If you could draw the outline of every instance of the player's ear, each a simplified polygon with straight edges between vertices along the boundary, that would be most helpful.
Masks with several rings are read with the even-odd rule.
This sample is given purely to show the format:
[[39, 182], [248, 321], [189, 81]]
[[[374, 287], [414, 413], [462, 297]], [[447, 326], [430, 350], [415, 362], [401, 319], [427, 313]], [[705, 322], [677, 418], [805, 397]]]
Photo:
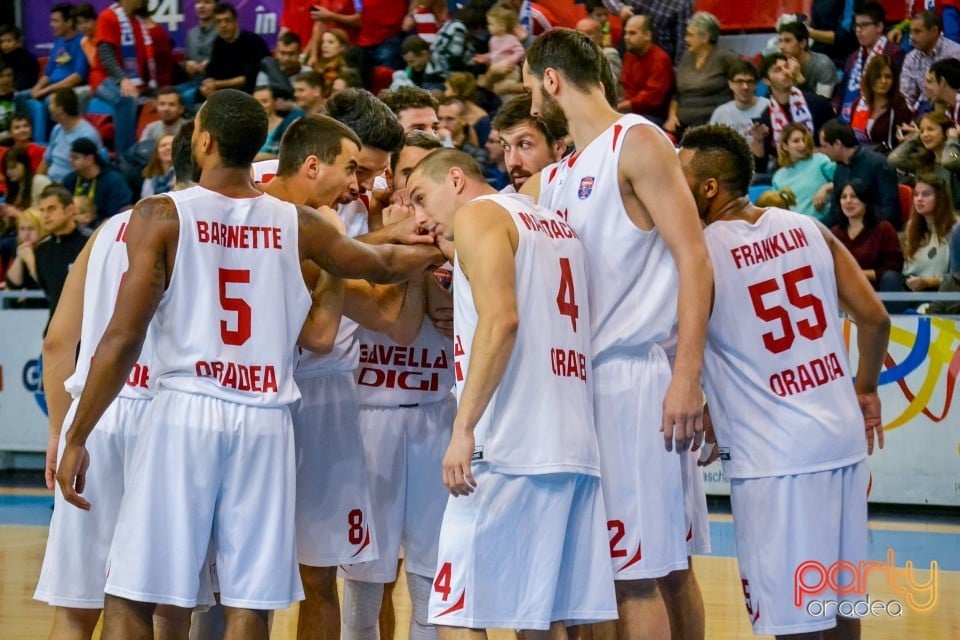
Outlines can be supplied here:
[[306, 179], [315, 180], [320, 171], [320, 162], [316, 155], [309, 155], [299, 169], [301, 171]]
[[556, 162], [562, 159], [567, 149], [567, 145], [565, 140], [563, 138], [559, 138], [552, 143], [554, 152], [554, 158]]
[[462, 170], [458, 167], [454, 166], [449, 170], [447, 178], [449, 183], [457, 194], [461, 192], [464, 186], [465, 178]]
[[544, 71], [542, 85], [552, 95], [556, 95], [560, 82], [560, 75], [558, 71], [551, 67], [547, 67]]
[[707, 199], [713, 199], [718, 195], [719, 189], [719, 182], [714, 178], [708, 178], [702, 182], [700, 186], [700, 191], [702, 196]]

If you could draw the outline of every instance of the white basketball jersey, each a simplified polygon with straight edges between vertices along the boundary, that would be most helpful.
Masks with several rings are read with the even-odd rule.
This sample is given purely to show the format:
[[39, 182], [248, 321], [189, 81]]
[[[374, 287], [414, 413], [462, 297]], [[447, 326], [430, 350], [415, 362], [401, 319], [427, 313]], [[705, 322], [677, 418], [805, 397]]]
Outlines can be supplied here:
[[[298, 348], [295, 376], [299, 379], [313, 378], [335, 372], [354, 372], [359, 365], [360, 349], [356, 334], [360, 327], [357, 323], [346, 317], [341, 317], [340, 324], [332, 351], [326, 354], [319, 354]], [[366, 205], [359, 199], [350, 203], [338, 206], [337, 212], [346, 229], [348, 236], [353, 237], [366, 234], [368, 230], [368, 214]]]
[[454, 386], [452, 351], [452, 342], [439, 334], [428, 318], [424, 318], [420, 333], [410, 346], [401, 346], [391, 341], [386, 335], [360, 328], [359, 333], [359, 367], [356, 372], [360, 405], [367, 406], [396, 407], [401, 405], [424, 404], [441, 401], [447, 398]]
[[655, 126], [640, 115], [625, 115], [584, 148], [542, 171], [539, 204], [561, 215], [579, 235], [587, 253], [594, 362], [614, 353], [642, 349], [653, 342], [667, 347], [676, 338], [678, 276], [674, 260], [656, 229], [644, 231], [633, 225], [623, 205], [619, 188], [618, 165], [627, 131], [634, 126]]
[[754, 225], [738, 220], [714, 222], [704, 230], [715, 274], [715, 300], [709, 324], [704, 361], [704, 385], [727, 477], [737, 478], [793, 475], [837, 468], [858, 462], [866, 456], [864, 422], [856, 397], [842, 329], [832, 254], [816, 223], [808, 217], [770, 207]]
[[[128, 258], [126, 246], [126, 230], [131, 214], [129, 210], [109, 218], [103, 223], [90, 251], [85, 280], [80, 344], [75, 371], [65, 382], [65, 388], [74, 398], [79, 397], [86, 382], [92, 357], [112, 316], [121, 280], [128, 267]], [[138, 359], [118, 397], [137, 399], [149, 399], [153, 397], [152, 378], [154, 326], [151, 322]]]
[[[522, 196], [501, 194], [482, 197], [506, 209], [520, 233], [516, 256], [516, 295], [519, 323], [515, 344], [506, 371], [474, 431], [476, 448], [473, 460], [487, 463], [498, 473], [527, 475], [564, 472], [599, 475], [599, 453], [593, 418], [589, 312], [584, 249], [568, 224]], [[472, 289], [457, 260], [454, 260], [454, 350], [457, 397], [461, 399], [469, 369], [478, 316], [474, 303]]]
[[254, 182], [265, 184], [269, 182], [276, 176], [278, 169], [279, 159], [269, 159], [253, 163]]
[[238, 403], [265, 406], [285, 406], [301, 397], [293, 380], [294, 348], [312, 301], [303, 281], [298, 249], [298, 218], [295, 207], [266, 194], [254, 198], [234, 199], [198, 186], [167, 194], [175, 203], [180, 221], [179, 240], [172, 276], [156, 313], [156, 386], [210, 396]]

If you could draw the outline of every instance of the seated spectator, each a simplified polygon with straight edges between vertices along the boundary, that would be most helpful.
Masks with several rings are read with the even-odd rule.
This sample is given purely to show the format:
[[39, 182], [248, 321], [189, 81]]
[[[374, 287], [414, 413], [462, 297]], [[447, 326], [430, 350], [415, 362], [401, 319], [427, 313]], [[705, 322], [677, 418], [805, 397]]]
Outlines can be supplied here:
[[625, 24], [623, 41], [626, 49], [624, 54], [621, 81], [623, 98], [618, 105], [619, 110], [643, 115], [658, 123], [663, 123], [668, 115], [671, 94], [675, 80], [672, 62], [668, 54], [655, 44], [652, 23], [648, 17], [643, 15], [634, 15]]
[[73, 170], [63, 178], [63, 185], [73, 196], [80, 195], [91, 199], [95, 205], [99, 222], [114, 215], [134, 202], [133, 195], [126, 181], [117, 169], [103, 160], [94, 141], [83, 137], [72, 142], [70, 157]]
[[5, 192], [4, 202], [8, 210], [8, 214], [16, 215], [18, 211], [39, 205], [40, 195], [44, 188], [52, 182], [47, 176], [40, 174], [35, 174], [27, 151], [20, 147], [13, 147], [5, 154], [3, 161]]
[[742, 136], [749, 141], [751, 130], [768, 108], [770, 102], [767, 98], [756, 96], [756, 90], [759, 78], [759, 73], [753, 64], [745, 60], [740, 60], [730, 65], [728, 72], [728, 85], [734, 96], [733, 100], [717, 107], [711, 116], [710, 124], [724, 124], [736, 130]]
[[215, 0], [194, 0], [194, 6], [197, 14], [198, 24], [190, 29], [187, 33], [185, 47], [185, 68], [190, 77], [202, 76], [205, 72], [211, 56], [214, 42], [218, 35], [214, 14]]
[[476, 131], [478, 146], [484, 145], [489, 135], [491, 127], [490, 117], [487, 111], [482, 108], [477, 104], [478, 94], [477, 80], [474, 75], [468, 72], [454, 72], [448, 76], [445, 88], [445, 96], [457, 98], [463, 103], [465, 110], [465, 120]]
[[405, 17], [402, 27], [403, 32], [416, 32], [413, 34], [425, 41], [429, 46], [435, 39], [441, 25], [445, 23], [447, 18], [447, 2], [443, 0], [411, 0], [409, 14]]
[[686, 29], [685, 40], [688, 48], [679, 62], [676, 77], [676, 95], [670, 102], [668, 118], [663, 126], [665, 130], [676, 135], [680, 134], [684, 128], [708, 123], [714, 110], [732, 97], [727, 80], [731, 65], [740, 58], [733, 52], [717, 46], [720, 30], [720, 24], [716, 17], [706, 12], [698, 12], [691, 17]]
[[[575, 28], [586, 35], [601, 48], [607, 61], [610, 65], [610, 69], [614, 78], [620, 78], [623, 70], [623, 62], [619, 51], [610, 45], [609, 31], [603, 32], [602, 23], [593, 17], [589, 16], [577, 22]], [[617, 98], [618, 102], [623, 98], [623, 83], [617, 82]], [[672, 74], [673, 66], [671, 61], [670, 68]]]
[[279, 36], [272, 57], [261, 59], [260, 68], [256, 82], [256, 87], [269, 86], [274, 97], [282, 102], [282, 110], [279, 105], [277, 110], [288, 111], [293, 107], [289, 102], [293, 97], [292, 78], [298, 74], [309, 69], [301, 64], [300, 59], [302, 47], [301, 41], [294, 31], [286, 31]]
[[88, 71], [92, 67], [96, 60], [96, 51], [95, 34], [97, 15], [96, 11], [90, 3], [82, 3], [75, 6], [72, 11], [72, 15], [76, 30], [81, 37], [80, 44], [88, 64]]
[[331, 97], [336, 94], [348, 88], [364, 88], [363, 79], [359, 72], [353, 68], [346, 67], [341, 69], [339, 74], [332, 84], [331, 93]]
[[960, 60], [952, 58], [947, 58], [931, 65], [925, 78], [924, 91], [934, 107], [942, 107], [954, 122], [960, 121]]
[[[837, 165], [834, 177], [834, 184], [846, 184], [857, 178], [866, 184], [870, 200], [866, 203], [879, 219], [888, 221], [896, 230], [902, 226], [902, 221], [897, 176], [883, 155], [859, 145], [851, 127], [838, 119], [834, 119], [824, 125], [819, 134], [821, 152]], [[834, 190], [832, 198], [830, 223], [834, 224], [838, 223], [842, 214], [839, 204], [839, 193]]]
[[[0, 289], [33, 291], [41, 289], [37, 268], [35, 250], [38, 243], [46, 237], [47, 233], [43, 229], [38, 208], [32, 208], [22, 211], [16, 218], [16, 255], [6, 270], [3, 281], [0, 285]], [[44, 299], [24, 298], [10, 302], [11, 308], [46, 308], [49, 302]]]
[[640, 8], [647, 7], [648, 13], [653, 22], [654, 30], [656, 36], [655, 43], [670, 55], [676, 66], [681, 61], [689, 45], [689, 41], [685, 37], [685, 30], [694, 19], [691, 15], [695, 4], [688, 1], [678, 1], [651, 3], [643, 2], [639, 0], [604, 0], [604, 4], [615, 12], [619, 12], [622, 21], [626, 21], [634, 12], [634, 8]]
[[409, 35], [403, 41], [401, 47], [401, 55], [406, 65], [404, 69], [395, 71], [390, 87], [391, 91], [403, 86], [412, 86], [421, 87], [424, 81], [425, 69], [429, 60], [429, 44], [418, 35]]
[[754, 205], [761, 208], [774, 207], [791, 211], [796, 204], [796, 198], [791, 189], [787, 188], [779, 189], [769, 189], [760, 194]]
[[9, 67], [0, 67], [0, 139], [9, 137], [9, 129], [16, 107], [16, 97], [13, 87], [13, 70]]
[[525, 54], [523, 45], [514, 33], [518, 22], [517, 13], [506, 3], [497, 3], [486, 14], [487, 30], [490, 35], [488, 44], [489, 52], [474, 56], [473, 63], [486, 67], [486, 72], [477, 80], [481, 86], [492, 89], [501, 81], [511, 76], [516, 76], [519, 72], [519, 65]]
[[89, 198], [85, 196], [74, 196], [74, 205], [76, 210], [75, 219], [80, 227], [86, 229], [91, 229], [95, 225], [98, 216], [94, 202]]
[[504, 150], [500, 140], [499, 132], [495, 130], [491, 130], [490, 134], [484, 146], [488, 156], [488, 166], [484, 174], [484, 176], [490, 186], [499, 191], [506, 187], [510, 184], [510, 177], [505, 163]]
[[764, 57], [759, 72], [762, 79], [769, 86], [771, 93], [767, 110], [761, 115], [759, 123], [753, 127], [748, 140], [757, 162], [756, 169], [761, 175], [775, 169], [777, 157], [777, 148], [780, 143], [783, 129], [789, 122], [797, 122], [807, 127], [816, 137], [821, 127], [835, 116], [832, 106], [829, 101], [814, 93], [804, 92], [796, 87], [787, 57], [780, 52]]
[[[352, 0], [297, 0], [290, 2], [285, 2], [284, 15], [281, 19], [281, 26], [288, 28], [296, 32], [302, 42], [306, 42], [307, 60], [307, 65], [312, 68], [320, 55], [320, 47], [322, 35], [328, 30], [339, 29], [346, 33], [348, 41], [353, 43], [358, 41], [362, 19], [362, 5]], [[297, 10], [298, 5], [306, 7], [310, 22], [308, 27], [305, 22], [302, 27], [288, 26], [283, 22], [289, 11], [288, 6], [292, 6], [293, 11]], [[306, 30], [305, 34], [301, 29]]]
[[876, 2], [868, 2], [855, 8], [854, 13], [855, 36], [860, 47], [848, 56], [845, 66], [843, 86], [838, 93], [838, 112], [842, 121], [849, 123], [855, 106], [861, 95], [861, 85], [863, 73], [872, 58], [877, 55], [885, 55], [890, 59], [896, 75], [900, 73], [904, 59], [904, 54], [901, 48], [888, 40], [884, 33], [885, 12], [883, 6]]
[[948, 164], [942, 162], [947, 149], [948, 131], [955, 125], [944, 113], [934, 111], [921, 116], [917, 122], [918, 131], [903, 138], [902, 143], [887, 157], [892, 167], [909, 175], [915, 176], [921, 173], [932, 173], [940, 177], [948, 184], [953, 195], [953, 208], [960, 208], [960, 164], [947, 154]]
[[601, 36], [600, 46], [603, 48], [614, 48], [619, 46], [622, 38], [621, 28], [615, 28], [609, 19], [610, 12], [604, 4], [602, 0], [585, 0], [584, 4], [588, 16], [599, 24]]
[[943, 34], [941, 19], [932, 11], [927, 10], [914, 15], [910, 21], [910, 40], [914, 48], [906, 55], [900, 80], [900, 90], [913, 110], [917, 111], [923, 98], [923, 86], [925, 77], [932, 64], [947, 58], [960, 59], [960, 44], [947, 39]]
[[429, 92], [417, 87], [403, 86], [396, 89], [383, 92], [380, 97], [397, 117], [405, 133], [413, 131], [422, 131], [439, 136], [439, 121], [437, 113], [439, 106], [437, 99]]
[[144, 180], [140, 194], [142, 198], [153, 195], [165, 193], [173, 189], [174, 175], [172, 156], [172, 150], [173, 134], [163, 134], [157, 141], [157, 145], [153, 155], [143, 173]]
[[146, 125], [140, 136], [140, 141], [149, 140], [157, 140], [163, 135], [176, 135], [183, 124], [184, 106], [179, 92], [171, 85], [160, 89], [157, 94], [156, 103], [156, 110], [159, 119]]
[[293, 78], [294, 98], [297, 108], [308, 114], [321, 114], [324, 106], [324, 85], [322, 76], [315, 71], [304, 71]]
[[240, 29], [235, 8], [231, 5], [220, 1], [213, 10], [218, 34], [214, 41], [209, 62], [206, 67], [206, 77], [200, 85], [199, 92], [204, 98], [209, 97], [215, 91], [226, 88], [233, 88], [252, 93], [262, 59], [270, 57], [270, 51], [262, 38], [254, 33]]
[[901, 125], [912, 122], [913, 115], [905, 99], [898, 89], [898, 85], [890, 59], [883, 55], [876, 55], [868, 64], [863, 76], [861, 94], [851, 116], [851, 125], [861, 143], [874, 145], [875, 150], [881, 153], [889, 153], [899, 142], [897, 135]]
[[425, 69], [424, 88], [431, 89], [443, 89], [445, 78], [453, 71], [465, 71], [476, 54], [471, 32], [482, 27], [485, 23], [485, 16], [481, 8], [473, 4], [468, 4], [458, 10], [438, 32], [436, 41], [431, 45], [428, 64]]
[[879, 220], [867, 204], [870, 200], [866, 185], [861, 181], [855, 180], [839, 187], [842, 215], [837, 224], [831, 228], [832, 233], [852, 254], [875, 290], [879, 290], [882, 283], [886, 283], [891, 276], [895, 278], [901, 274], [904, 263], [904, 258], [897, 232], [886, 220]]
[[31, 90], [29, 101], [24, 96], [24, 104], [19, 108], [34, 115], [34, 127], [40, 140], [46, 140], [47, 109], [41, 102], [59, 88], [74, 88], [87, 83], [89, 72], [89, 63], [81, 46], [82, 36], [75, 31], [72, 5], [65, 3], [58, 3], [50, 11], [50, 26], [55, 38], [45, 70]]
[[451, 146], [470, 154], [480, 165], [481, 170], [485, 170], [487, 163], [486, 152], [479, 145], [476, 132], [466, 120], [466, 109], [464, 103], [459, 98], [447, 97], [440, 101], [438, 116], [441, 128], [440, 135], [441, 139], [449, 140]]
[[3, 161], [5, 154], [15, 147], [25, 150], [30, 160], [31, 168], [34, 173], [38, 173], [43, 160], [46, 147], [32, 141], [32, 128], [30, 118], [23, 114], [14, 114], [11, 120], [9, 129], [11, 146], [0, 146], [0, 180], [3, 175]]
[[313, 67], [323, 78], [324, 88], [324, 97], [328, 97], [332, 91], [333, 82], [338, 78], [340, 73], [347, 65], [344, 59], [344, 54], [350, 44], [346, 32], [341, 29], [330, 29], [325, 31], [321, 37], [319, 55]]
[[805, 125], [798, 123], [789, 123], [784, 128], [778, 148], [778, 163], [780, 167], [773, 175], [772, 186], [777, 190], [789, 188], [795, 196], [795, 204], [789, 208], [794, 211], [811, 216], [822, 222], [828, 221], [832, 213], [829, 206], [829, 198], [837, 165], [822, 153], [814, 153], [814, 142], [810, 131]]
[[832, 60], [824, 54], [810, 51], [809, 46], [809, 32], [806, 24], [798, 20], [782, 24], [778, 30], [780, 50], [789, 58], [796, 60], [804, 80], [800, 87], [804, 91], [817, 94], [827, 99], [832, 99], [834, 88], [837, 83], [837, 70]]
[[557, 162], [563, 157], [567, 149], [565, 138], [567, 134], [567, 126], [565, 118], [558, 112], [548, 112], [539, 117], [535, 117], [530, 114], [532, 100], [530, 94], [524, 93], [507, 100], [495, 116], [492, 128], [499, 133], [506, 166], [509, 173], [511, 185], [503, 191], [517, 191], [534, 175], [550, 164]]
[[2, 66], [12, 68], [14, 75], [14, 91], [29, 91], [37, 82], [39, 74], [39, 64], [37, 58], [23, 47], [22, 32], [18, 27], [10, 25], [1, 25], [0, 30], [0, 62]]
[[268, 119], [268, 135], [255, 160], [259, 161], [278, 157], [280, 143], [282, 136], [290, 122], [301, 114], [295, 112], [286, 118], [277, 113], [276, 102], [271, 87], [267, 86], [260, 86], [255, 89], [253, 96], [264, 108]]
[[36, 281], [45, 292], [49, 305], [51, 317], [55, 309], [69, 270], [86, 243], [90, 233], [80, 229], [76, 221], [72, 196], [63, 186], [53, 184], [45, 188], [41, 195], [40, 214], [43, 229], [47, 236], [36, 244], [34, 251], [36, 262]]
[[79, 116], [79, 100], [72, 89], [60, 89], [54, 93], [49, 101], [49, 109], [52, 119], [55, 123], [41, 166], [37, 172], [47, 175], [53, 182], [61, 182], [71, 170], [71, 145], [78, 139], [85, 138], [92, 140], [102, 151], [102, 140], [96, 129], [86, 120]]
[[910, 217], [907, 223], [903, 254], [905, 259], [902, 272], [891, 274], [880, 282], [880, 291], [926, 291], [937, 290], [949, 273], [950, 256], [948, 240], [951, 231], [957, 223], [957, 216], [952, 205], [953, 199], [949, 184], [938, 175], [926, 173], [917, 177]]

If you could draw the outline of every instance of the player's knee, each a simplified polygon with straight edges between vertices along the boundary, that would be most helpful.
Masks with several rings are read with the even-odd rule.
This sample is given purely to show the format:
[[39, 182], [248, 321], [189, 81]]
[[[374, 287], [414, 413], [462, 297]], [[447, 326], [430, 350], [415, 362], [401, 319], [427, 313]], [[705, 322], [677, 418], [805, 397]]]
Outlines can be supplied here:
[[615, 582], [616, 593], [618, 602], [626, 600], [643, 599], [655, 599], [661, 596], [656, 579], [643, 579], [641, 580], [619, 581]]
[[428, 606], [432, 582], [430, 578], [408, 572], [406, 573], [408, 588], [410, 594], [412, 615], [416, 623], [423, 626], [429, 626], [428, 618], [429, 620]]
[[344, 580], [344, 586], [342, 612], [343, 623], [345, 627], [355, 629], [369, 629], [377, 626], [383, 595], [383, 585], [379, 583], [371, 583], [352, 580]]
[[337, 597], [336, 584], [336, 567], [312, 567], [301, 564], [300, 569], [301, 579], [305, 593], [308, 598], [322, 598], [327, 599]]
[[[55, 623], [54, 626], [55, 630], [60, 629], [68, 630], [87, 637], [91, 637], [99, 620], [101, 609], [85, 609], [61, 607], [57, 607], [54, 619]], [[52, 634], [52, 638], [57, 634]]]
[[683, 591], [693, 579], [693, 575], [692, 568], [673, 571], [665, 576], [656, 579], [661, 590], [668, 591], [675, 593]]

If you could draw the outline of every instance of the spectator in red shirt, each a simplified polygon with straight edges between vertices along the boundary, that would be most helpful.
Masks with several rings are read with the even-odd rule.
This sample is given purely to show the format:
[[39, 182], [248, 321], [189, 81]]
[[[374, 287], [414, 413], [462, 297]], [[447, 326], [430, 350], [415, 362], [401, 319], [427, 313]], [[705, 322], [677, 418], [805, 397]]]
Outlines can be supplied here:
[[[280, 20], [280, 33], [287, 31], [295, 32], [300, 38], [301, 42], [310, 43], [316, 31], [318, 37], [326, 30], [334, 28], [342, 29], [348, 33], [351, 42], [355, 42], [359, 33], [360, 17], [357, 13], [355, 0], [285, 0]], [[331, 12], [337, 17], [330, 17]]]
[[11, 120], [10, 129], [10, 137], [13, 143], [12, 147], [0, 146], [0, 179], [2, 179], [3, 171], [3, 160], [7, 152], [13, 147], [25, 149], [30, 160], [31, 170], [36, 173], [42, 162], [46, 147], [32, 141], [33, 132], [29, 116], [22, 114], [15, 114]]
[[401, 54], [401, 46], [403, 38], [402, 25], [408, 11], [408, 4], [400, 0], [364, 0], [361, 14], [360, 31], [356, 44], [363, 48], [365, 54], [364, 73], [365, 79], [374, 66], [383, 66], [395, 69], [403, 69], [404, 65]]
[[666, 119], [670, 96], [675, 80], [672, 61], [669, 55], [653, 42], [654, 38], [653, 24], [645, 15], [634, 15], [626, 22], [624, 32], [625, 52], [622, 71], [623, 99], [618, 106], [620, 110], [643, 115], [660, 124]]

